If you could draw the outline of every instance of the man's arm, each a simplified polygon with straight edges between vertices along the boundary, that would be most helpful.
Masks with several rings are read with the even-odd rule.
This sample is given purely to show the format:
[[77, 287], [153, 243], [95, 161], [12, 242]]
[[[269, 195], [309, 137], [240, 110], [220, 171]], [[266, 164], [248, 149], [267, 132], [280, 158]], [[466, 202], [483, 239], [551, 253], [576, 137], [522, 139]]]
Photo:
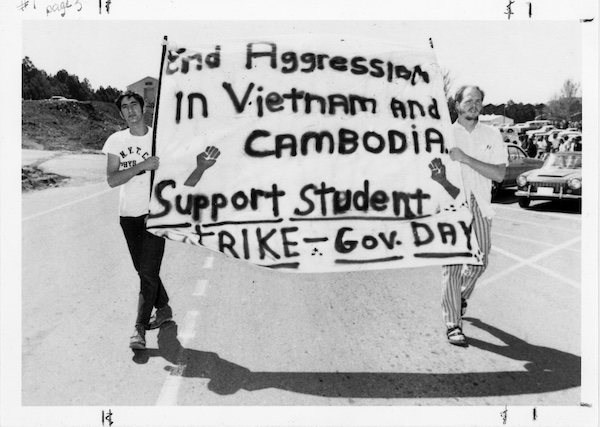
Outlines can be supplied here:
[[119, 171], [120, 161], [117, 155], [108, 153], [107, 156], [107, 179], [108, 185], [112, 188], [125, 184], [135, 176], [148, 170], [156, 170], [159, 165], [159, 158], [155, 156], [150, 157], [144, 161], [137, 164], [125, 170]]
[[467, 165], [483, 176], [496, 182], [500, 182], [504, 179], [506, 170], [506, 164], [491, 164], [480, 161], [466, 154], [459, 148], [454, 147], [450, 149], [449, 154], [451, 159]]

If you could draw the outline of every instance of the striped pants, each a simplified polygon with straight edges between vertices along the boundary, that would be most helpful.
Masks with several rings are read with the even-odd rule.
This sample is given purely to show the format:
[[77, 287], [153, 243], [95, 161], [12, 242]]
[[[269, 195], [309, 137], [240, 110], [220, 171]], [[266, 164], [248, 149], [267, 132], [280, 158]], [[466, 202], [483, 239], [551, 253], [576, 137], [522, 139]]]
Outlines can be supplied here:
[[488, 264], [488, 256], [491, 249], [491, 219], [483, 217], [477, 204], [475, 197], [472, 194], [471, 199], [470, 207], [473, 217], [473, 222], [471, 226], [480, 248], [483, 255], [483, 265], [466, 265], [460, 264], [442, 266], [442, 311], [443, 319], [447, 327], [458, 326], [462, 327], [461, 308], [461, 298], [468, 299], [471, 295], [474, 289], [476, 282], [485, 270]]

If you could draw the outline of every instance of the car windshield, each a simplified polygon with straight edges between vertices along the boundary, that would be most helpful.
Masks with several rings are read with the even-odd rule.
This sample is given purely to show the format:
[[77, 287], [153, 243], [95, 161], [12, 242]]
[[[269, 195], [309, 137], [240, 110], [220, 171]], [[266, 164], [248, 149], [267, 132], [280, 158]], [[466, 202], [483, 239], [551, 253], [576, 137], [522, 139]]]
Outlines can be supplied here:
[[547, 158], [544, 163], [543, 168], [548, 169], [552, 168], [567, 169], [578, 169], [582, 167], [582, 155], [572, 154], [551, 153]]

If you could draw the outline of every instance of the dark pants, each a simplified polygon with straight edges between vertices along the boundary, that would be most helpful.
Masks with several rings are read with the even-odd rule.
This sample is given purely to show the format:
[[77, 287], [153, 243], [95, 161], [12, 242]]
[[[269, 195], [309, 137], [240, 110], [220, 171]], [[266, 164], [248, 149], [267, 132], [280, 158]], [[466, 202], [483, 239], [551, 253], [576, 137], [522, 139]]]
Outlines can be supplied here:
[[140, 289], [136, 325], [147, 325], [154, 307], [161, 308], [168, 304], [169, 299], [165, 289], [159, 276], [160, 269], [165, 247], [165, 240], [150, 233], [146, 229], [145, 223], [146, 215], [138, 217], [120, 217], [120, 224], [123, 230], [134, 266], [140, 278]]

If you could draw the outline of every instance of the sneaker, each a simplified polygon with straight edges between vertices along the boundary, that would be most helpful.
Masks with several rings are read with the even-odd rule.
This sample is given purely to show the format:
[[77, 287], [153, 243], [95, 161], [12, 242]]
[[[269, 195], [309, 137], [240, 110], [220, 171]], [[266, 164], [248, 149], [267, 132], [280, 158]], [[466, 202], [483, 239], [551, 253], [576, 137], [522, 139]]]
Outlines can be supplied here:
[[467, 308], [467, 303], [466, 299], [462, 298], [461, 299], [461, 316], [464, 316], [466, 312]]
[[147, 329], [154, 329], [158, 328], [163, 324], [168, 321], [172, 320], [172, 312], [171, 307], [167, 305], [163, 307], [156, 310], [156, 314], [150, 318], [150, 321], [148, 325]]
[[130, 339], [130, 348], [136, 350], [146, 350], [145, 332], [145, 328], [141, 326], [136, 325], [134, 333]]

